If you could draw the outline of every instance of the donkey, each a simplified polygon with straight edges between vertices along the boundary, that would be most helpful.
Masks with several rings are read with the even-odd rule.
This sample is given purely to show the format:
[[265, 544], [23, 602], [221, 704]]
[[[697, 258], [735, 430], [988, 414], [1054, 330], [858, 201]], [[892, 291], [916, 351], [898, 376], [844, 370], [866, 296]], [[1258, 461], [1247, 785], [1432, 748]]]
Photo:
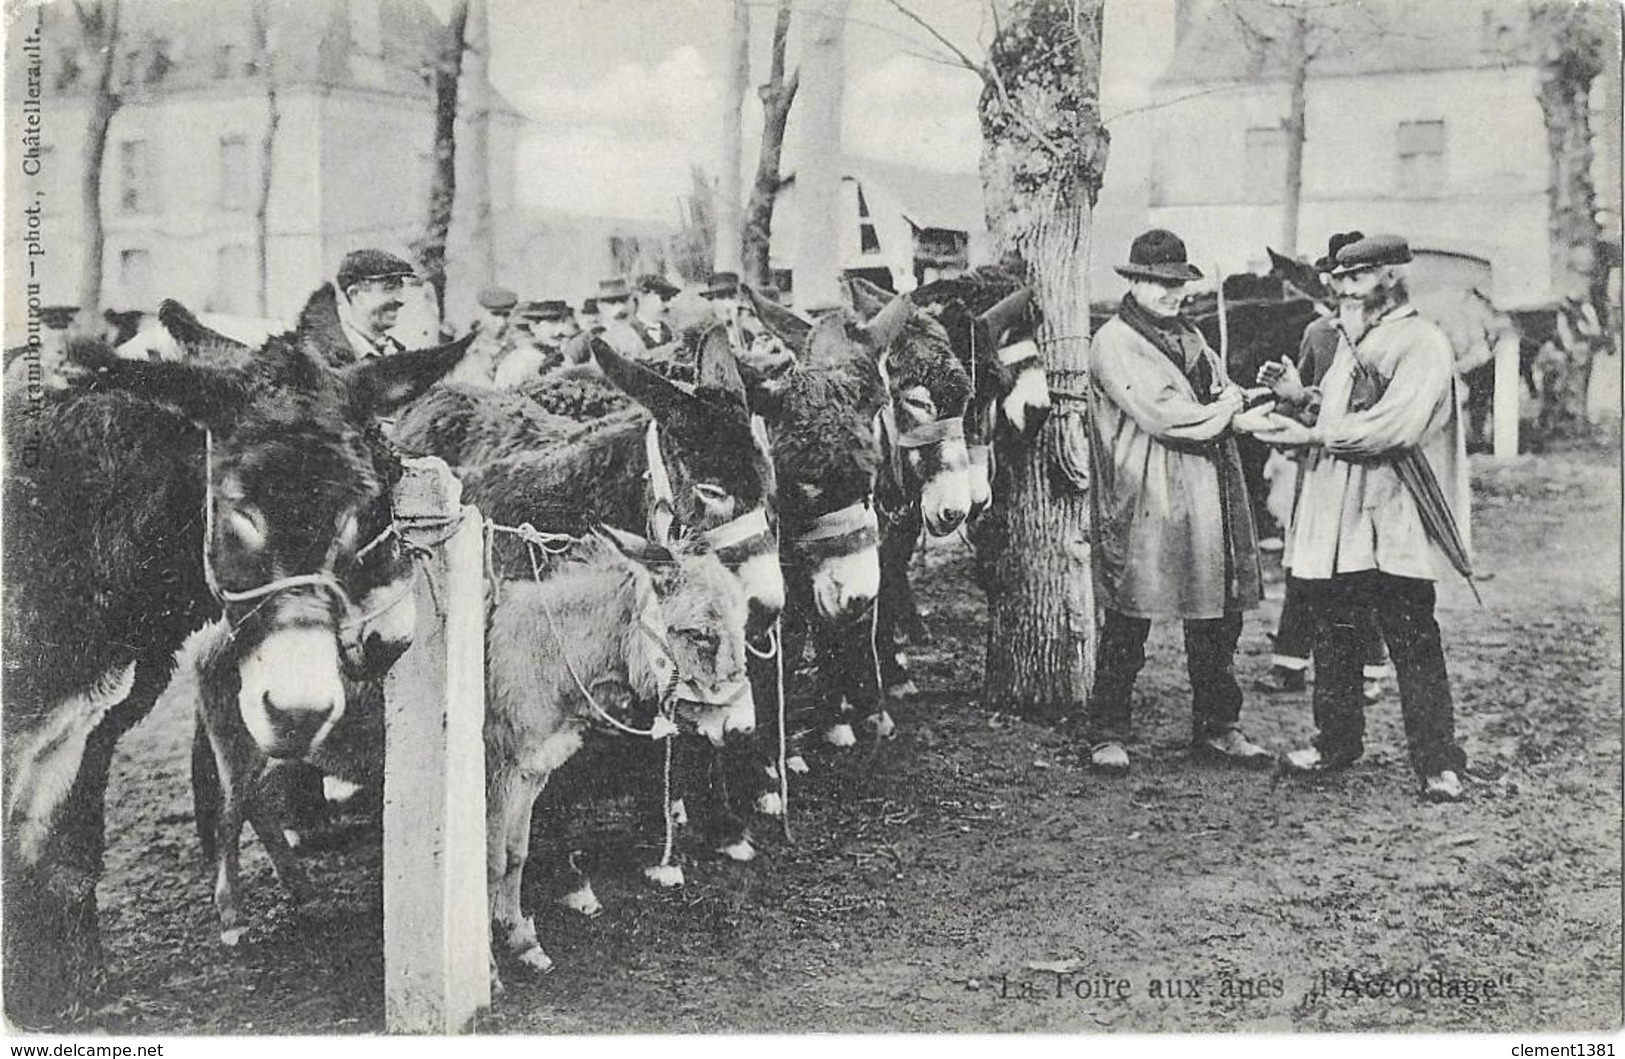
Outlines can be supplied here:
[[[693, 716], [700, 729], [732, 727], [734, 715], [755, 713], [745, 669], [746, 601], [737, 582], [716, 557], [679, 539], [671, 549], [635, 547], [627, 536], [607, 530], [603, 539], [585, 542], [578, 557], [560, 564], [540, 580], [503, 582], [490, 618], [487, 650], [486, 776], [487, 780], [487, 873], [494, 945], [533, 974], [551, 970], [552, 962], [539, 943], [534, 922], [520, 907], [521, 883], [532, 843], [532, 811], [545, 784], [580, 750], [590, 733], [608, 730], [669, 737], [676, 732], [673, 706]], [[584, 879], [571, 901], [589, 914], [597, 903]], [[655, 716], [632, 716], [635, 703], [659, 704]]]
[[[388, 526], [388, 492], [397, 470], [377, 424], [455, 365], [467, 343], [416, 351], [334, 373], [282, 338], [249, 355], [238, 345], [204, 343], [184, 362], [123, 361], [110, 356], [87, 381], [29, 405], [32, 444], [14, 453], [6, 474], [4, 556], [9, 582], [4, 604], [6, 790], [4, 901], [8, 1009], [22, 1019], [48, 1017], [86, 991], [98, 958], [94, 888], [101, 871], [105, 785], [116, 741], [148, 713], [173, 672], [175, 652], [187, 635], [221, 613], [234, 629], [230, 652], [240, 680], [240, 701], [271, 747], [291, 753], [315, 740], [344, 709], [341, 676], [347, 645], [339, 634], [350, 602], [382, 587], [373, 564], [357, 563], [357, 553]], [[185, 331], [186, 311], [167, 302], [164, 312]]]

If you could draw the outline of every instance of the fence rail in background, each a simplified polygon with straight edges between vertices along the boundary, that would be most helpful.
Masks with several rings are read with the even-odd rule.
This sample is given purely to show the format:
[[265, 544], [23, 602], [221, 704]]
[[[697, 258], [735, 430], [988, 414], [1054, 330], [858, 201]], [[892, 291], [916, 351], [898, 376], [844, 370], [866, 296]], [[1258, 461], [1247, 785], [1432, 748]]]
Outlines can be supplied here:
[[409, 459], [395, 495], [396, 518], [406, 544], [420, 554], [416, 584], [417, 626], [413, 645], [392, 668], [386, 683], [386, 748], [384, 804], [384, 883], [385, 1019], [389, 1033], [464, 1033], [491, 1000], [485, 855], [483, 531], [479, 512], [461, 504], [460, 484], [442, 460]]

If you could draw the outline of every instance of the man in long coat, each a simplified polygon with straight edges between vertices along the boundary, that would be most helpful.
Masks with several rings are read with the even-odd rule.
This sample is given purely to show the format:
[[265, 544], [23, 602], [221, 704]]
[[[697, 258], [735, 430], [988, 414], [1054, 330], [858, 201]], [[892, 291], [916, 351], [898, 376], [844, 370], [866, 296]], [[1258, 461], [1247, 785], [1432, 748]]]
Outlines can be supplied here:
[[1288, 754], [1284, 762], [1294, 771], [1322, 772], [1344, 768], [1364, 755], [1364, 705], [1360, 692], [1358, 615], [1372, 607], [1394, 660], [1410, 757], [1428, 801], [1459, 801], [1465, 754], [1455, 739], [1452, 695], [1435, 614], [1435, 581], [1450, 564], [1469, 572], [1461, 532], [1469, 516], [1464, 432], [1454, 382], [1452, 346], [1438, 326], [1421, 318], [1409, 300], [1403, 267], [1413, 256], [1400, 236], [1375, 235], [1340, 249], [1335, 273], [1340, 301], [1340, 344], [1322, 383], [1320, 408], [1313, 427], [1282, 419], [1278, 431], [1257, 435], [1270, 443], [1305, 446], [1309, 451], [1283, 563], [1304, 586], [1316, 623], [1314, 715], [1317, 733], [1311, 746]]
[[1145, 660], [1145, 644], [1153, 618], [1182, 619], [1193, 706], [1193, 744], [1198, 755], [1250, 766], [1271, 764], [1271, 754], [1245, 738], [1238, 725], [1242, 698], [1232, 667], [1244, 610], [1257, 605], [1261, 592], [1255, 530], [1230, 425], [1246, 399], [1195, 327], [1180, 316], [1183, 288], [1202, 273], [1188, 263], [1185, 246], [1173, 233], [1156, 228], [1134, 240], [1129, 263], [1116, 270], [1131, 281], [1119, 314], [1103, 325], [1091, 344], [1089, 405], [1094, 467], [1095, 573], [1104, 610], [1086, 730], [1093, 766], [1113, 773], [1127, 770], [1133, 685]]

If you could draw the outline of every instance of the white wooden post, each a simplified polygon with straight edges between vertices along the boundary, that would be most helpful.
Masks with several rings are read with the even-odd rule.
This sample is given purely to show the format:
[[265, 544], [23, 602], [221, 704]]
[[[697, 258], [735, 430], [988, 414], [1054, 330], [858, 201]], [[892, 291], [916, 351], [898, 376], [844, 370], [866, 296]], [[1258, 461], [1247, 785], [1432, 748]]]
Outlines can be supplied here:
[[1494, 360], [1494, 373], [1492, 407], [1493, 419], [1493, 456], [1498, 459], [1510, 459], [1518, 455], [1521, 382], [1518, 344], [1513, 342], [1501, 342], [1497, 344]]
[[461, 505], [460, 484], [442, 460], [409, 459], [395, 496], [396, 517], [407, 543], [430, 549], [416, 576], [417, 627], [413, 644], [393, 667], [386, 681], [386, 741], [384, 831], [385, 1024], [391, 1033], [456, 1033], [468, 1030], [477, 1011], [490, 1005], [488, 922], [485, 869], [483, 528], [477, 510]]

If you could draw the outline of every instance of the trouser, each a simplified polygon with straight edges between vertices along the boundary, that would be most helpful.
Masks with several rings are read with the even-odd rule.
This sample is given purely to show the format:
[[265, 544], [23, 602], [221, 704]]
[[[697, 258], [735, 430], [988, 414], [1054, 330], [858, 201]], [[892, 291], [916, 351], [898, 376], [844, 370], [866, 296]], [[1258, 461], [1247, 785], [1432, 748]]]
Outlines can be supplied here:
[[1394, 662], [1411, 765], [1423, 776], [1464, 768], [1465, 754], [1455, 740], [1452, 697], [1435, 613], [1434, 583], [1367, 570], [1323, 580], [1303, 580], [1304, 595], [1314, 619], [1316, 682], [1312, 700], [1317, 734], [1313, 743], [1327, 761], [1351, 761], [1364, 751], [1365, 703], [1362, 694], [1362, 613], [1372, 610]]
[[[1285, 597], [1278, 623], [1271, 662], [1274, 667], [1296, 671], [1307, 670], [1314, 646], [1315, 623], [1306, 598], [1304, 582], [1289, 575], [1286, 581]], [[1388, 655], [1374, 612], [1368, 611], [1359, 616], [1360, 657], [1365, 679], [1378, 679], [1386, 674], [1389, 663]]]
[[1487, 428], [1492, 409], [1494, 382], [1494, 363], [1483, 365], [1468, 372], [1462, 377], [1466, 390], [1463, 408], [1466, 431], [1466, 443], [1470, 450], [1476, 451], [1488, 448], [1490, 441]]
[[[1238, 726], [1242, 695], [1233, 672], [1233, 657], [1242, 626], [1242, 613], [1233, 611], [1218, 619], [1192, 619], [1183, 621], [1187, 671], [1192, 691], [1192, 722], [1193, 741], [1222, 735]], [[1145, 662], [1145, 646], [1152, 620], [1127, 616], [1108, 609], [1100, 631], [1094, 683], [1089, 700], [1085, 736], [1091, 745], [1129, 740], [1131, 728], [1131, 699], [1135, 681]]]

